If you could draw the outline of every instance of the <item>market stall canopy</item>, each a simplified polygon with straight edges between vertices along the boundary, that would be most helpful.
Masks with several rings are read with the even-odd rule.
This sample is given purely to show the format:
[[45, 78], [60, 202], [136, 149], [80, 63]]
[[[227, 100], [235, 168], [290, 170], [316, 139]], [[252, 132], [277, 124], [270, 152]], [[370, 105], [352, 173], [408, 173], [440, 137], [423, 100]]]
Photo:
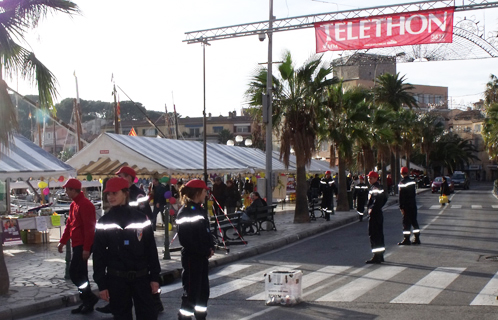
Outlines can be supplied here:
[[0, 151], [0, 181], [4, 181], [8, 178], [14, 181], [21, 179], [26, 180], [30, 178], [35, 179], [65, 176], [63, 177], [76, 176], [76, 170], [71, 166], [61, 161], [20, 134], [14, 134], [13, 140], [8, 149]]
[[[67, 163], [77, 169], [78, 177], [82, 178], [90, 174], [93, 179], [104, 177], [113, 176], [118, 169], [125, 165], [133, 168], [139, 176], [164, 175], [203, 174], [203, 143], [198, 141], [190, 141], [103, 133], [89, 145], [69, 159]], [[259, 149], [224, 145], [223, 144], [207, 143], [207, 172], [221, 174], [230, 173], [249, 173], [261, 172], [265, 170], [266, 158], [265, 153]], [[278, 158], [274, 155], [272, 163], [272, 171], [279, 173], [290, 173], [295, 172], [295, 165], [290, 165], [288, 170]], [[312, 166], [313, 172], [320, 172], [331, 169], [323, 169], [329, 165], [313, 159]]]
[[[411, 162], [410, 163], [410, 169], [413, 170], [413, 169], [418, 170], [424, 172], [426, 171], [426, 169]], [[401, 159], [401, 167], [406, 166], [406, 161], [405, 159]], [[390, 171], [391, 166], [389, 164], [386, 168], [387, 171]]]
[[[311, 159], [310, 164], [306, 166], [306, 173], [311, 174], [316, 174], [314, 173], [323, 174], [329, 170], [333, 172], [338, 172], [338, 166], [331, 167], [330, 162], [321, 160]], [[289, 157], [289, 169], [292, 168], [292, 171], [287, 170], [286, 172], [294, 172], [296, 167], [296, 157], [293, 153]], [[273, 151], [273, 158], [280, 160], [280, 151]]]

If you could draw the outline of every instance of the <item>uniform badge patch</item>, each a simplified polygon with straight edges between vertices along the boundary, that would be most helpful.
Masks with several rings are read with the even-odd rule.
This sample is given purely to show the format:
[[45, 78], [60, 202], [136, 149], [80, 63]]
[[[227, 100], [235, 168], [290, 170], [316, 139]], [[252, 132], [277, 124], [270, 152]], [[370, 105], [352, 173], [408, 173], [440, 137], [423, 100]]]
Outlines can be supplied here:
[[138, 242], [139, 240], [140, 242], [143, 236], [143, 229], [137, 229], [136, 233], [137, 233]]

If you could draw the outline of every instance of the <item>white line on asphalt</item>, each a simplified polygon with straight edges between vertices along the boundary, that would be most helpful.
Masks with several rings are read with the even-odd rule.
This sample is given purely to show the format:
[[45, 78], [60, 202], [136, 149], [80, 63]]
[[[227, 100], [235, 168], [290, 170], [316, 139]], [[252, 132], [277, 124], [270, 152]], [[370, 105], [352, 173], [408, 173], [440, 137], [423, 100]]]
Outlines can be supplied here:
[[430, 208], [430, 210], [434, 210], [441, 209], [441, 205], [432, 205]]
[[353, 301], [369, 291], [383, 283], [384, 281], [388, 280], [406, 269], [405, 267], [389, 266], [384, 266], [367, 274], [362, 277], [351, 282], [327, 294], [316, 300], [317, 301], [332, 301], [349, 302]]
[[470, 304], [473, 305], [489, 305], [498, 306], [498, 302], [497, 298], [498, 292], [497, 287], [498, 289], [498, 271], [494, 276], [486, 285]]
[[498, 209], [498, 205], [492, 205], [492, 208], [497, 209]]
[[[302, 282], [302, 286], [301, 286], [303, 290], [325, 280], [331, 277], [338, 275], [351, 268], [350, 266], [327, 266], [316, 271], [308, 274], [303, 275]], [[255, 295], [248, 298], [247, 300], [266, 300], [265, 291]]]
[[[212, 275], [209, 276], [209, 280], [214, 280], [234, 273], [244, 269], [250, 267], [250, 265], [244, 264], [234, 264], [226, 267], [217, 272]], [[174, 291], [182, 288], [182, 284], [181, 281], [176, 283], [169, 285], [161, 287], [161, 293], [163, 294], [165, 293]]]
[[466, 268], [448, 268], [440, 267], [430, 273], [390, 302], [393, 303], [422, 304], [428, 304], [459, 276]]
[[482, 205], [471, 205], [471, 208], [474, 209], [482, 209]]
[[229, 293], [253, 284], [264, 281], [264, 275], [269, 272], [275, 270], [291, 270], [299, 267], [299, 265], [284, 265], [282, 266], [274, 266], [248, 276], [219, 285], [214, 287], [210, 289], [210, 299], [213, 299], [225, 294]]
[[461, 209], [462, 207], [462, 205], [451, 205], [451, 208], [454, 209]]

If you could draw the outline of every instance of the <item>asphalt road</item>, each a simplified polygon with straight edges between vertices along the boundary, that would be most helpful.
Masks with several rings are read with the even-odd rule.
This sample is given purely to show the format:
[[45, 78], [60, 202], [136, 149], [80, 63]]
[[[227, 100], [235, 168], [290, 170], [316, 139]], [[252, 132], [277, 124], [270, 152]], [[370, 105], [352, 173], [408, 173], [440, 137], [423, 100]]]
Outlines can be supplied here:
[[[365, 265], [364, 261], [371, 256], [367, 232], [367, 222], [356, 222], [338, 229], [310, 238], [272, 252], [215, 269], [210, 272], [211, 297], [207, 315], [211, 319], [241, 320], [256, 319], [442, 319], [497, 319], [498, 302], [495, 298], [498, 293], [498, 250], [496, 246], [498, 238], [498, 201], [490, 192], [491, 184], [471, 186], [471, 190], [458, 190], [450, 197], [451, 203], [443, 209], [438, 203], [438, 195], [425, 192], [418, 195], [419, 218], [422, 246], [396, 246], [402, 238], [401, 216], [397, 206], [385, 208], [384, 230], [386, 243], [386, 263], [379, 265]], [[303, 270], [303, 302], [295, 307], [265, 306], [263, 299], [264, 288], [263, 275], [271, 270], [292, 270]], [[162, 299], [166, 309], [158, 319], [177, 319], [176, 314], [180, 304], [181, 289], [179, 282], [163, 287]], [[35, 316], [29, 319], [111, 319], [96, 312], [86, 316], [70, 315], [70, 308]]]

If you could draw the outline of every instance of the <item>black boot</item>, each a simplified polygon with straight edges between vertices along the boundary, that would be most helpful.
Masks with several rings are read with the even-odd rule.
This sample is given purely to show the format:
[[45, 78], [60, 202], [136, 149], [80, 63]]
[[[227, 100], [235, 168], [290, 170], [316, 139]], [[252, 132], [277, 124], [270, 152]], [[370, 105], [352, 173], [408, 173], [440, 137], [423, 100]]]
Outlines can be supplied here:
[[83, 303], [80, 307], [80, 308], [73, 310], [72, 313], [89, 314], [87, 313], [93, 312], [95, 304], [99, 301], [99, 299], [91, 290], [90, 286], [88, 285], [87, 287], [83, 289], [79, 289], [80, 297], [80, 298], [83, 302]]
[[362, 222], [363, 220], [363, 214], [359, 214], [359, 221]]
[[103, 307], [99, 307], [95, 308], [96, 311], [106, 314], [110, 314], [111, 312], [111, 308], [109, 303]]
[[411, 243], [415, 245], [419, 245], [421, 244], [420, 239], [420, 233], [416, 233], [414, 234], [415, 238], [413, 242]]
[[84, 306], [84, 304], [81, 304], [78, 308], [71, 310], [71, 313], [74, 314], [80, 314]]
[[383, 259], [380, 254], [374, 254], [374, 256], [370, 259], [365, 262], [367, 264], [379, 264], [384, 261], [383, 260]]
[[398, 243], [398, 245], [410, 245], [412, 244], [410, 240], [410, 235], [404, 235], [404, 237], [403, 241]]

